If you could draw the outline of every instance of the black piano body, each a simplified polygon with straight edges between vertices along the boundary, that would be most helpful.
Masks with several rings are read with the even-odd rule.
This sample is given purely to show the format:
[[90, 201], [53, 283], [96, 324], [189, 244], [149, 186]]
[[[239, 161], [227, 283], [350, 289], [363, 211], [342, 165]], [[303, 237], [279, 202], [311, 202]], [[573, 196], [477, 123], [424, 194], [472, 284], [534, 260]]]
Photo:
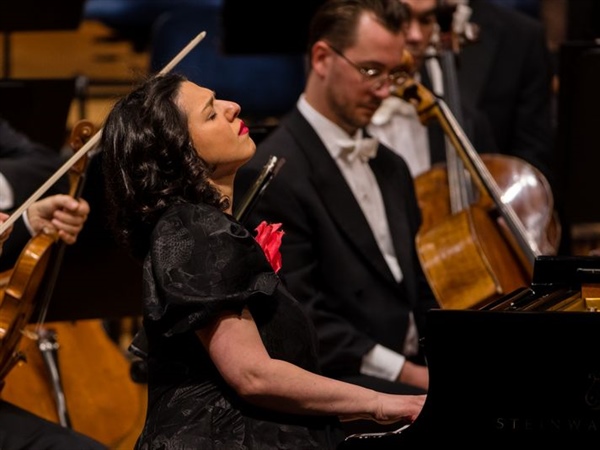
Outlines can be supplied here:
[[[453, 444], [459, 448], [506, 448], [515, 444], [534, 444], [536, 448], [563, 446], [569, 449], [599, 448], [600, 444], [600, 316], [593, 307], [561, 311], [529, 310], [525, 307], [496, 310], [491, 306], [475, 310], [433, 310], [428, 313], [427, 335], [424, 341], [430, 375], [430, 388], [424, 408], [415, 422], [400, 432], [354, 436], [341, 445], [343, 450], [366, 449], [403, 449], [422, 448], [429, 444]], [[600, 258], [586, 257], [541, 257], [536, 260], [533, 284], [528, 289], [531, 303], [542, 297], [551, 296], [558, 291], [579, 292], [583, 283], [600, 286]], [[501, 300], [523, 298], [523, 291], [515, 291]]]

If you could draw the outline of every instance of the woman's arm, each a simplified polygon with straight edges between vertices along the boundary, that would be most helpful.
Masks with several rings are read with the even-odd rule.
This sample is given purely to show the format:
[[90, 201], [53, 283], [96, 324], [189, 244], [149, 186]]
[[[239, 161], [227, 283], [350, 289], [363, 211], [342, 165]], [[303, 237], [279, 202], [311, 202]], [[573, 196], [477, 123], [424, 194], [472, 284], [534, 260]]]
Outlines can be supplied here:
[[342, 420], [369, 419], [382, 423], [413, 422], [423, 407], [425, 396], [408, 396], [385, 394], [351, 384], [314, 374], [289, 363], [271, 358], [265, 349], [252, 316], [248, 309], [244, 309], [241, 315], [233, 313], [221, 316], [212, 324], [197, 332], [199, 337], [219, 371], [229, 385], [242, 397], [254, 404], [283, 412], [322, 415], [337, 415]]

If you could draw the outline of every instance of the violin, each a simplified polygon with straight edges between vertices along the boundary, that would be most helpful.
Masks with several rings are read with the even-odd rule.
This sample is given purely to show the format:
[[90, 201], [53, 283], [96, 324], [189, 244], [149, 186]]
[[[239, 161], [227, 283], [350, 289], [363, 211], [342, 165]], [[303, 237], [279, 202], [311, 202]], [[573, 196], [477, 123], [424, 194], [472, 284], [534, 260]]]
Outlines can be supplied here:
[[[30, 321], [37, 306], [36, 299], [38, 291], [46, 277], [46, 272], [52, 258], [57, 258], [55, 252], [59, 238], [56, 230], [42, 230], [27, 243], [18, 258], [13, 269], [4, 273], [0, 278], [1, 282], [0, 301], [0, 388], [4, 385], [5, 379], [16, 364], [25, 360], [23, 352], [19, 348], [22, 337], [26, 334], [25, 327]], [[84, 160], [80, 160], [79, 164], [72, 166], [69, 174], [71, 189], [70, 195], [76, 197], [79, 189], [78, 185], [83, 169]], [[39, 311], [42, 317], [48, 305], [44, 303]], [[90, 130], [82, 127], [81, 135]], [[28, 336], [35, 339], [35, 334]]]
[[[38, 323], [17, 327], [16, 323], [11, 329], [12, 337], [2, 344], [18, 343], [18, 349], [11, 352], [4, 346], [2, 351], [11, 354], [10, 364], [1, 367], [5, 386], [2, 393], [4, 399], [41, 417], [90, 436], [112, 448], [117, 448], [126, 441], [129, 449], [137, 437], [145, 419], [145, 387], [135, 384], [131, 379], [129, 361], [107, 334], [100, 319], [80, 321], [45, 323], [44, 318], [65, 247], [64, 242], [56, 242], [55, 235], [53, 240], [48, 242], [48, 249], [52, 248], [51, 256], [44, 259], [44, 264], [35, 268], [42, 278], [42, 283], [29, 284], [20, 299], [28, 298], [27, 314], [16, 314], [22, 321], [26, 321], [33, 309], [40, 307]], [[81, 158], [69, 172], [71, 187], [70, 195], [77, 198], [82, 190], [87, 158]], [[73, 150], [78, 150], [93, 133], [93, 126], [88, 121], [80, 121], [73, 129], [70, 143]], [[31, 267], [19, 259], [4, 293], [6, 299], [13, 300], [15, 287], [24, 283], [16, 283], [15, 275]], [[42, 302], [36, 302], [36, 290], [43, 285]], [[21, 257], [31, 254], [32, 249], [28, 244]], [[0, 308], [0, 313], [13, 313], [13, 311]], [[44, 275], [42, 269], [53, 269]], [[31, 241], [37, 243], [37, 236]], [[23, 310], [26, 303], [20, 303]], [[37, 278], [30, 275], [29, 280]]]
[[[14, 268], [5, 275], [5, 283], [0, 295], [0, 380], [4, 380], [13, 367], [20, 361], [24, 359], [22, 353], [18, 348], [25, 327], [30, 321], [37, 305], [35, 301], [38, 291], [45, 277], [47, 269], [59, 238], [56, 230], [42, 230], [27, 243], [16, 262]], [[81, 177], [84, 170], [85, 160], [80, 160], [78, 165], [73, 165], [69, 174], [71, 190], [70, 195], [76, 198], [81, 188]], [[75, 127], [74, 132], [77, 137], [91, 132], [87, 123], [82, 123]], [[48, 304], [42, 304], [40, 310], [40, 315], [42, 323]], [[64, 249], [64, 242], [60, 248]], [[57, 269], [59, 264], [54, 264]]]
[[52, 253], [52, 246], [59, 239], [56, 232], [51, 233], [41, 232], [30, 240], [16, 262], [14, 268], [10, 271], [3, 273], [0, 294], [0, 388], [3, 387], [5, 378], [17, 363], [24, 360], [24, 355], [19, 349], [19, 344], [22, 337], [22, 331], [30, 320], [35, 308], [34, 298], [42, 281]]

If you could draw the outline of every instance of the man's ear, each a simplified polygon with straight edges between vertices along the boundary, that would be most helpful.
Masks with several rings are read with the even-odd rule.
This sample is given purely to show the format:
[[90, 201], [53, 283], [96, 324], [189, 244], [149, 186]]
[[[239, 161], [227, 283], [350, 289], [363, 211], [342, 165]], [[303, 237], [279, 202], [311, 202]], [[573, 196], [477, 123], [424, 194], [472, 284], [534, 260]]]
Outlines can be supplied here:
[[333, 52], [329, 46], [325, 41], [319, 40], [312, 46], [310, 56], [311, 69], [316, 73], [321, 76], [322, 76], [327, 72], [328, 66], [331, 62]]

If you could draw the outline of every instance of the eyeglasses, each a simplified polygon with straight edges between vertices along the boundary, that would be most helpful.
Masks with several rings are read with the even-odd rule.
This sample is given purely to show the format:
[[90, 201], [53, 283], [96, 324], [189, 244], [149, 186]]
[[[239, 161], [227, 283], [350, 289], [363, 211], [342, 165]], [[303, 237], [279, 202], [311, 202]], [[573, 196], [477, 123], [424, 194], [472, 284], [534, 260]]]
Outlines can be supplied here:
[[347, 57], [338, 49], [330, 44], [327, 44], [334, 52], [354, 68], [370, 83], [373, 90], [378, 90], [388, 81], [392, 84], [402, 84], [403, 81], [408, 78], [408, 74], [405, 70], [399, 69], [389, 73], [381, 69], [363, 67], [354, 62]]

